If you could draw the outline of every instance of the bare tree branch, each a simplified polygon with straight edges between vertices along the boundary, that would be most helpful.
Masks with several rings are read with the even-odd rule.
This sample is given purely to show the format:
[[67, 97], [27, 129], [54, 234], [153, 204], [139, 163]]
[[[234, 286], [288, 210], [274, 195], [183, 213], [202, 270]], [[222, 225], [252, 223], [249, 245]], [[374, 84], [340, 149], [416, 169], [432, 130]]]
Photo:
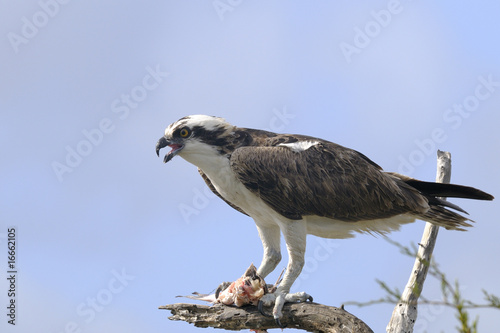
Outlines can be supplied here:
[[[390, 321], [386, 329], [387, 333], [394, 333], [413, 332], [413, 327], [417, 317], [417, 311], [418, 299], [423, 289], [424, 282], [427, 275], [432, 254], [437, 238], [439, 227], [427, 222], [424, 231], [419, 247], [417, 256], [408, 282], [399, 301], [394, 310]], [[436, 182], [449, 183], [451, 176], [451, 154], [448, 152], [437, 151], [438, 156]]]
[[[272, 317], [267, 317], [262, 315], [255, 306], [236, 307], [219, 304], [211, 306], [181, 303], [160, 306], [159, 309], [171, 310], [172, 316], [168, 319], [175, 320], [181, 320], [193, 324], [197, 327], [211, 327], [229, 330], [245, 330], [250, 329], [259, 330], [279, 328]], [[349, 333], [353, 332], [362, 333], [372, 333], [373, 331], [362, 321], [353, 315], [341, 308], [331, 307], [315, 303], [306, 302], [308, 303], [288, 303], [284, 306], [282, 322], [288, 328], [302, 329], [309, 332], [326, 333]]]

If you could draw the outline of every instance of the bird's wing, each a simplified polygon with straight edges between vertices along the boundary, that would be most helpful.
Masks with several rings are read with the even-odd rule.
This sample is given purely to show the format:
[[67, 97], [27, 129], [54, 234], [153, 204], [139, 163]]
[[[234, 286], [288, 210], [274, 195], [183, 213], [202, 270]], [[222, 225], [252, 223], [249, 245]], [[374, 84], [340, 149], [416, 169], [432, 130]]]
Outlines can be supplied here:
[[[273, 138], [274, 142], [269, 146], [247, 146], [236, 149], [232, 154], [230, 160], [232, 169], [240, 181], [250, 190], [283, 216], [292, 219], [300, 219], [304, 216], [315, 215], [345, 221], [358, 221], [385, 218], [404, 213], [424, 213], [429, 209], [428, 200], [415, 189], [398, 178], [383, 172], [379, 166], [357, 151], [324, 140], [312, 139], [319, 142], [303, 150], [299, 149], [293, 150], [291, 146], [283, 145], [287, 140]], [[303, 137], [299, 140], [305, 140], [309, 137]]]

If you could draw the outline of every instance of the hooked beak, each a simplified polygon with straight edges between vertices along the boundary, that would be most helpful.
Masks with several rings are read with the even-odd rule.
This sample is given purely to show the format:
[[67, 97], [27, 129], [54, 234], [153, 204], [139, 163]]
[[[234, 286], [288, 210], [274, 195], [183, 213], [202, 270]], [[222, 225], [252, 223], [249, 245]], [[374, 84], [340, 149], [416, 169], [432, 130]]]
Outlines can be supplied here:
[[161, 137], [158, 141], [156, 145], [156, 153], [159, 157], [159, 153], [161, 149], [167, 146], [171, 147], [173, 149], [167, 153], [164, 157], [164, 163], [166, 163], [170, 161], [174, 156], [184, 148], [184, 145], [177, 143], [167, 139], [166, 137]]

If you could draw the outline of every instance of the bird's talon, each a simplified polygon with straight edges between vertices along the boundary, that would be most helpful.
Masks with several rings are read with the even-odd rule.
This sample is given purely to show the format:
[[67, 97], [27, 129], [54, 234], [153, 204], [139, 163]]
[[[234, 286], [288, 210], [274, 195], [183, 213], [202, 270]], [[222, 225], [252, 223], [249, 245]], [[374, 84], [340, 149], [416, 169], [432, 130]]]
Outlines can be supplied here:
[[230, 286], [231, 282], [222, 282], [217, 288], [215, 292], [215, 298], [218, 299], [221, 292], [228, 288]]
[[280, 318], [275, 318], [275, 321], [279, 328], [280, 327], [282, 329], [286, 328], [286, 325], [283, 325], [280, 320]]
[[266, 313], [265, 312], [263, 308], [264, 304], [265, 303], [261, 300], [259, 300], [257, 307], [260, 313], [264, 316], [268, 317], [272, 317], [273, 316]]

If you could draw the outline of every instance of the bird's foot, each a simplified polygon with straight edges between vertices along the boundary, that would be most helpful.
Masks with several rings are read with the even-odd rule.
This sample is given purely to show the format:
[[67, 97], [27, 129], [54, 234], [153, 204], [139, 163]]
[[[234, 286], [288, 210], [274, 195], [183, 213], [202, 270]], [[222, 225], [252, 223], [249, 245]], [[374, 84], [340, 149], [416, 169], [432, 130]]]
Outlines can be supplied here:
[[277, 291], [273, 293], [266, 294], [259, 300], [258, 307], [260, 313], [265, 316], [272, 316], [266, 313], [265, 314], [263, 307], [266, 306], [270, 306], [274, 304], [272, 315], [276, 322], [279, 327], [283, 328], [285, 327], [280, 320], [283, 316], [282, 310], [285, 303], [292, 302], [304, 302], [308, 301], [313, 302], [313, 298], [308, 294], [304, 292], [288, 293]]

